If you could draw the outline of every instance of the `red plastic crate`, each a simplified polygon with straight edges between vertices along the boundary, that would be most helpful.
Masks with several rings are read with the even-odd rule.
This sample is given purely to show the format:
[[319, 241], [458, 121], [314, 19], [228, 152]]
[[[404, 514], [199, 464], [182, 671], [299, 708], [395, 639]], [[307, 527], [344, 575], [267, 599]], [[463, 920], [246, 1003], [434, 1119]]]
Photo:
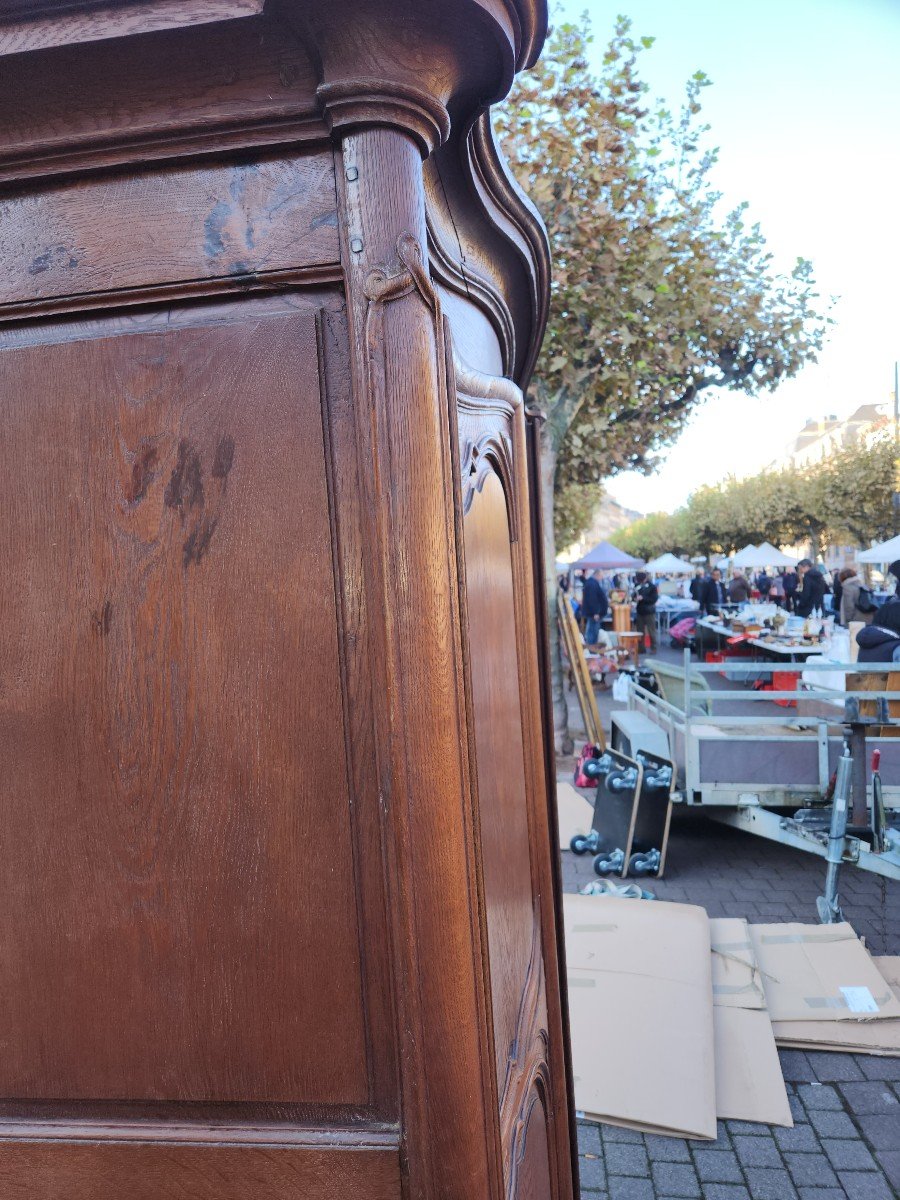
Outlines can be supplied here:
[[[772, 690], [776, 693], [780, 691], [794, 691], [799, 690], [797, 686], [799, 675], [793, 672], [783, 672], [773, 671]], [[773, 697], [778, 705], [784, 707], [796, 707], [797, 702], [793, 699], [778, 699]]]

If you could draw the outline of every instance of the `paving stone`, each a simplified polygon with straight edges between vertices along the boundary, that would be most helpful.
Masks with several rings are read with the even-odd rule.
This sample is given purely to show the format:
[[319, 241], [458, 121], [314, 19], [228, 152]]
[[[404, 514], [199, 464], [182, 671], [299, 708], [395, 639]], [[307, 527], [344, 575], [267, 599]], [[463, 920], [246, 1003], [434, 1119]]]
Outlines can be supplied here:
[[879, 1115], [862, 1114], [858, 1116], [858, 1123], [866, 1139], [875, 1149], [892, 1150], [900, 1148], [900, 1113]]
[[[641, 1177], [646, 1179], [649, 1174], [649, 1165], [646, 1151], [643, 1146], [624, 1143], [610, 1143], [605, 1148], [605, 1162], [607, 1171], [612, 1175]], [[848, 1167], [854, 1165], [847, 1163]]]
[[881, 1081], [866, 1081], [864, 1082], [849, 1082], [840, 1085], [840, 1092], [844, 1099], [846, 1107], [856, 1114], [867, 1114], [896, 1113], [900, 1112], [900, 1101], [888, 1083]]
[[[811, 1111], [810, 1116], [811, 1124], [823, 1141], [827, 1138], [852, 1138], [857, 1136], [856, 1128], [850, 1118], [845, 1112], [821, 1111]], [[861, 1119], [877, 1120], [880, 1118], [862, 1118]]]
[[865, 1143], [858, 1138], [853, 1140], [837, 1139], [826, 1139], [823, 1143], [823, 1147], [830, 1162], [837, 1170], [877, 1170], [877, 1165]]
[[838, 1053], [807, 1052], [807, 1056], [811, 1067], [815, 1073], [815, 1078], [824, 1083], [836, 1081], [842, 1081], [863, 1080], [865, 1077], [851, 1054]]
[[633, 1130], [610, 1125], [602, 1125], [600, 1128], [604, 1143], [614, 1142], [636, 1144], [643, 1144], [643, 1135], [639, 1132]]
[[876, 1156], [879, 1165], [884, 1172], [888, 1180], [900, 1196], [900, 1147], [896, 1150], [878, 1152]]
[[580, 1157], [579, 1162], [579, 1175], [582, 1186], [600, 1189], [606, 1188], [607, 1178], [603, 1158], [588, 1158]]
[[815, 1082], [816, 1076], [804, 1052], [796, 1050], [780, 1050], [779, 1055], [783, 1076], [786, 1082]]
[[704, 1183], [720, 1182], [725, 1183], [743, 1183], [743, 1178], [737, 1158], [733, 1151], [727, 1150], [710, 1150], [694, 1150], [694, 1163], [699, 1179]]
[[751, 1200], [750, 1194], [744, 1185], [724, 1184], [712, 1184], [703, 1186], [703, 1200]]
[[768, 1127], [758, 1123], [746, 1122], [734, 1120], [729, 1120], [725, 1123], [729, 1133], [733, 1136], [738, 1135], [763, 1137], [768, 1135]]
[[746, 1171], [747, 1183], [753, 1200], [796, 1200], [797, 1193], [788, 1173], [784, 1168], [776, 1168], [748, 1167]]
[[688, 1164], [668, 1163], [654, 1163], [652, 1167], [653, 1181], [659, 1195], [669, 1197], [681, 1197], [700, 1200], [702, 1193], [694, 1167]]
[[577, 1137], [579, 1154], [583, 1154], [587, 1152], [600, 1153], [601, 1147], [599, 1129], [597, 1125], [590, 1125], [579, 1122], [577, 1126]]
[[846, 1195], [841, 1187], [832, 1188], [808, 1187], [801, 1187], [798, 1189], [800, 1200], [846, 1200]]
[[[790, 1152], [785, 1155], [785, 1162], [792, 1179], [797, 1187], [808, 1186], [837, 1186], [838, 1182], [837, 1177], [825, 1156], [821, 1152], [815, 1153], [794, 1153]], [[846, 1164], [849, 1168], [852, 1164]]]
[[[825, 1110], [840, 1111], [844, 1106], [840, 1095], [835, 1088], [827, 1084], [807, 1084], [798, 1088], [798, 1095], [805, 1108], [809, 1111], [814, 1110]], [[839, 1054], [834, 1057], [841, 1057]]]
[[790, 1110], [795, 1124], [802, 1123], [808, 1123], [808, 1115], [798, 1095], [791, 1095], [788, 1097]]
[[875, 1080], [897, 1081], [900, 1077], [900, 1060], [874, 1056], [854, 1056], [865, 1078]]
[[839, 1172], [839, 1179], [847, 1200], [897, 1200], [896, 1194], [886, 1181], [882, 1175], [870, 1172]]
[[644, 1140], [647, 1151], [651, 1160], [665, 1162], [690, 1162], [690, 1154], [687, 1142], [682, 1139], [667, 1137], [659, 1135], [645, 1134]]
[[736, 1136], [733, 1140], [737, 1156], [745, 1167], [781, 1167], [782, 1163], [781, 1157], [776, 1144], [769, 1136], [763, 1137]]
[[649, 1179], [638, 1179], [626, 1177], [610, 1177], [608, 1181], [608, 1188], [610, 1200], [657, 1200], [652, 1183]]
[[798, 1124], [791, 1128], [775, 1128], [773, 1132], [776, 1143], [783, 1152], [788, 1151], [811, 1153], [821, 1153], [819, 1142], [811, 1126], [804, 1124]]

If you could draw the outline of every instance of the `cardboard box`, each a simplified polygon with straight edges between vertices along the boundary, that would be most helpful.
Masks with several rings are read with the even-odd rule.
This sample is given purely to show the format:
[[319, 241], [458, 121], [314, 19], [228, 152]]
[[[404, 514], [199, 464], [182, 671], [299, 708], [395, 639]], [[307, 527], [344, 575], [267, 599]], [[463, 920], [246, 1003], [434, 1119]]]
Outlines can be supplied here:
[[[829, 1050], [833, 1052], [862, 1053], [883, 1056], [900, 1057], [900, 1020], [891, 1018], [869, 1021], [845, 1021], [837, 1022], [795, 1021], [773, 1022], [773, 1030], [777, 1045], [788, 1048]], [[874, 965], [890, 987], [896, 998], [900, 1001], [900, 956], [873, 957]]]
[[751, 936], [762, 976], [768, 1010], [773, 1022], [792, 1021], [840, 1022], [900, 1018], [900, 1003], [849, 924], [820, 925], [786, 924], [750, 925]]
[[792, 1127], [793, 1121], [771, 1023], [765, 1004], [764, 992], [747, 921], [736, 918], [713, 918], [710, 922], [717, 1116], [721, 1119], [733, 1119]]
[[708, 1139], [716, 1137], [716, 1108], [709, 922], [704, 909], [689, 905], [568, 894], [563, 896], [576, 1109], [595, 1119], [648, 1132]]

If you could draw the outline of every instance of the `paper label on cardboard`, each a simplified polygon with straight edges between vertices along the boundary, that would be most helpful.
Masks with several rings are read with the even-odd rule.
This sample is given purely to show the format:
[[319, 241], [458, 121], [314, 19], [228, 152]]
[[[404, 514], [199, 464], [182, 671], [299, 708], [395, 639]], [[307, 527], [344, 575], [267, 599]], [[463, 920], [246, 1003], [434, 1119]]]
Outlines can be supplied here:
[[840, 990], [845, 999], [848, 1010], [855, 1013], [879, 1013], [879, 1007], [869, 988], [856, 986], [854, 987], [841, 987]]

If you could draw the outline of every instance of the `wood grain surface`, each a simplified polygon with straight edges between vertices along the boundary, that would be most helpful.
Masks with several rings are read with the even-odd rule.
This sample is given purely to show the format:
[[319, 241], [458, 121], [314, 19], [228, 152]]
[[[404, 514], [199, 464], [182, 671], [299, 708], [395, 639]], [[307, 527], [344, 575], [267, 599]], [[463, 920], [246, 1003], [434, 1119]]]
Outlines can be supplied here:
[[336, 202], [332, 162], [328, 155], [308, 155], [290, 159], [257, 160], [249, 163], [168, 170], [145, 176], [111, 176], [0, 198], [0, 258], [5, 268], [0, 278], [0, 305], [32, 302], [42, 298], [153, 286], [167, 282], [229, 276], [244, 276], [339, 261]]
[[400, 1194], [400, 1160], [397, 1148], [359, 1148], [337, 1142], [331, 1148], [164, 1146], [130, 1144], [108, 1145], [39, 1143], [0, 1144], [0, 1192], [5, 1200], [147, 1200], [373, 1200], [397, 1200]]
[[0, 352], [0, 557], [0, 807], [4, 868], [0, 876], [0, 1095], [15, 1098], [315, 1102], [321, 1107], [364, 1102], [368, 1090], [335, 610], [321, 600], [334, 587], [315, 319], [299, 313], [233, 325], [10, 349]]

